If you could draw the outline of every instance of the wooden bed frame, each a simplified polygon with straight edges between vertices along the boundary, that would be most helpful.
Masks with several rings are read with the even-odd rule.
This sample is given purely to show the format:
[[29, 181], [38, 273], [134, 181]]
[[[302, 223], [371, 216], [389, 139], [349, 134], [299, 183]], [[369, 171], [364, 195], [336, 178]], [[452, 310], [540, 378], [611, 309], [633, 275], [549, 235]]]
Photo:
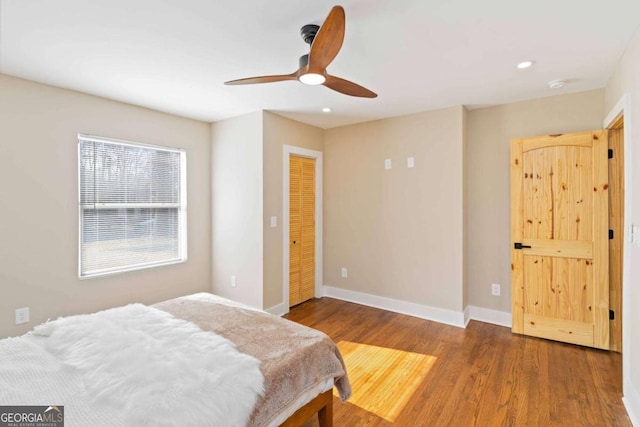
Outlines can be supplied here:
[[320, 427], [333, 427], [333, 396], [332, 389], [331, 389], [317, 396], [308, 403], [299, 409], [279, 427], [300, 427], [315, 414], [317, 413]]

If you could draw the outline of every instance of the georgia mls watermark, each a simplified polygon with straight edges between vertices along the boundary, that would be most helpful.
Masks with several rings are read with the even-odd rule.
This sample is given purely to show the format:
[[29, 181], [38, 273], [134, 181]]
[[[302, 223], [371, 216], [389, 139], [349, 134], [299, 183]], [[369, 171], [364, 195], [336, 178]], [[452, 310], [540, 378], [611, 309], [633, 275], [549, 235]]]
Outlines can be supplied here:
[[55, 406], [0, 406], [0, 427], [64, 427], [64, 406]]

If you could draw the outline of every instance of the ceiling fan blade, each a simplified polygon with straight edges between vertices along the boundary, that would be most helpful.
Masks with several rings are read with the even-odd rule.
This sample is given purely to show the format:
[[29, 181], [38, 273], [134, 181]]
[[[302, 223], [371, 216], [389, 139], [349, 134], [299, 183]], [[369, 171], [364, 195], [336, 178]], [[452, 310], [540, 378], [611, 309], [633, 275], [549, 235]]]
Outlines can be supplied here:
[[225, 82], [224, 85], [237, 85], [252, 84], [267, 83], [283, 81], [290, 80], [297, 80], [297, 72], [292, 74], [282, 75], [275, 75], [246, 78], [239, 79]]
[[358, 97], [372, 98], [376, 98], [377, 94], [357, 84], [341, 78], [329, 75], [327, 75], [326, 80], [323, 85], [335, 91], [348, 95]]
[[308, 72], [321, 74], [337, 55], [341, 48], [343, 43], [345, 31], [345, 14], [344, 9], [340, 6], [334, 6], [318, 31], [311, 45], [309, 56]]

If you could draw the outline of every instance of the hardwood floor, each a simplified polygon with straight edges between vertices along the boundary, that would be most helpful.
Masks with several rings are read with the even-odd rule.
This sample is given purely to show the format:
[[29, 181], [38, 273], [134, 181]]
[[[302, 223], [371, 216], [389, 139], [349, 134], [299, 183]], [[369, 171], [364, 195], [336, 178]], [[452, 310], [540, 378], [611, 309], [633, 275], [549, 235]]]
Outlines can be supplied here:
[[[508, 328], [472, 321], [466, 329], [459, 328], [324, 297], [309, 301], [291, 309], [286, 318], [325, 332], [342, 348], [350, 351], [347, 364], [355, 398], [359, 388], [367, 398], [343, 404], [334, 396], [334, 426], [539, 426], [632, 426], [622, 403], [620, 354], [512, 334]], [[406, 369], [400, 393], [397, 387], [378, 386], [397, 369]], [[319, 425], [316, 419], [311, 419], [303, 426], [310, 427]], [[385, 389], [395, 389], [393, 395], [385, 395]], [[378, 365], [385, 358], [393, 361]], [[396, 371], [394, 385], [399, 382]]]

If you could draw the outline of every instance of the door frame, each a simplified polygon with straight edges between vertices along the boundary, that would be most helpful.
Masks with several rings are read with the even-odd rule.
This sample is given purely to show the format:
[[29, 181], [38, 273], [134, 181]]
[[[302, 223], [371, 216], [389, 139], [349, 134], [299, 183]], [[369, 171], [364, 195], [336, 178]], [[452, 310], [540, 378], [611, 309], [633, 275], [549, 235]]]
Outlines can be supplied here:
[[631, 117], [630, 112], [630, 98], [629, 94], [625, 93], [607, 115], [603, 122], [603, 128], [607, 129], [611, 127], [622, 114], [625, 120], [623, 144], [624, 156], [624, 183], [625, 187], [624, 196], [624, 223], [623, 263], [622, 284], [622, 305], [623, 309], [622, 318], [622, 354], [623, 376], [623, 396], [628, 394], [631, 377], [630, 354], [630, 317], [631, 303], [630, 290], [631, 284], [630, 279], [631, 227], [631, 196], [632, 192], [631, 165], [632, 156], [631, 137], [632, 127], [630, 121]]
[[322, 285], [323, 281], [323, 267], [322, 260], [323, 244], [322, 239], [323, 233], [322, 226], [323, 222], [322, 217], [323, 208], [322, 203], [322, 170], [323, 172], [322, 152], [289, 145], [283, 145], [283, 213], [282, 217], [283, 239], [283, 289], [284, 313], [289, 313], [289, 239], [289, 188], [290, 180], [289, 159], [291, 155], [295, 156], [315, 159], [315, 261], [315, 272], [314, 297], [319, 297], [323, 295]]

